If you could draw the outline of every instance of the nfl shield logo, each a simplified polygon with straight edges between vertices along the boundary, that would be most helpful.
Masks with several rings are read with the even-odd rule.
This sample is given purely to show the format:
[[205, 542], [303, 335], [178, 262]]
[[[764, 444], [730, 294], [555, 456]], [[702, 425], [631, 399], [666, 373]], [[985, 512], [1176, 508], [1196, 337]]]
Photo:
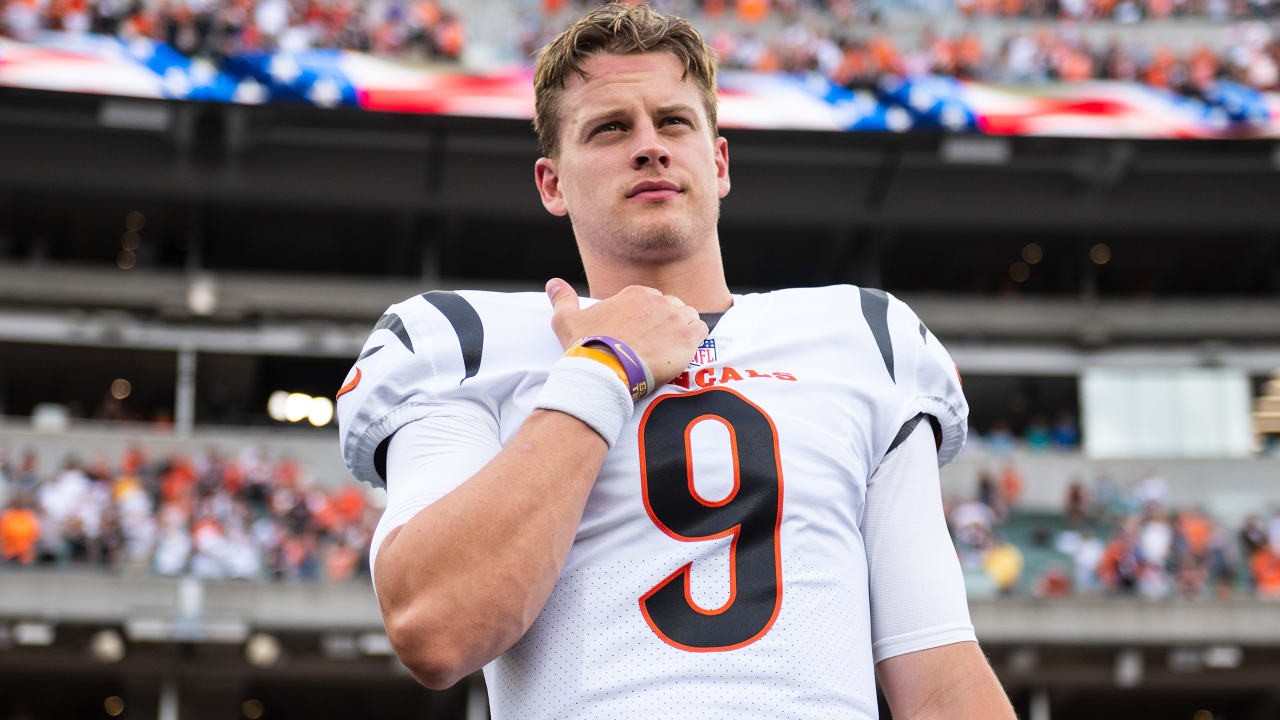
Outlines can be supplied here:
[[707, 338], [696, 351], [691, 364], [693, 366], [697, 366], [709, 364], [715, 362], [717, 358], [716, 349], [716, 344], [714, 338]]

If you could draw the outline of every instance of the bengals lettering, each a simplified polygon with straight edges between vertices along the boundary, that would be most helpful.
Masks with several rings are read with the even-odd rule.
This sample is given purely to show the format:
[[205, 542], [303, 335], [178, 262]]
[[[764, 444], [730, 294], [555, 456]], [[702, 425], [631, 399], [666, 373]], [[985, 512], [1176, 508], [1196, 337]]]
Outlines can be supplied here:
[[691, 382], [700, 388], [704, 388], [719, 384], [723, 385], [734, 381], [756, 378], [764, 378], [788, 381], [797, 381], [796, 377], [789, 373], [782, 372], [762, 373], [749, 369], [741, 372], [731, 367], [715, 368], [705, 367], [692, 372], [686, 371], [669, 382], [686, 389], [691, 389]]

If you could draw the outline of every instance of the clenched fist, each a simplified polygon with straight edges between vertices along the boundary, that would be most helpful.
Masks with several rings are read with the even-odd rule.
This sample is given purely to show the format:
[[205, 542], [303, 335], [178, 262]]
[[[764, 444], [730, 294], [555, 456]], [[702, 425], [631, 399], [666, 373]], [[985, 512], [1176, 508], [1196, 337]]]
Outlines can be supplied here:
[[709, 331], [696, 310], [675, 297], [645, 286], [628, 286], [615, 295], [584, 310], [579, 307], [578, 295], [568, 282], [556, 277], [548, 282], [546, 289], [554, 310], [551, 326], [565, 349], [577, 340], [586, 336], [603, 335], [615, 337], [630, 346], [648, 367], [653, 376], [656, 388], [666, 384], [684, 370]]

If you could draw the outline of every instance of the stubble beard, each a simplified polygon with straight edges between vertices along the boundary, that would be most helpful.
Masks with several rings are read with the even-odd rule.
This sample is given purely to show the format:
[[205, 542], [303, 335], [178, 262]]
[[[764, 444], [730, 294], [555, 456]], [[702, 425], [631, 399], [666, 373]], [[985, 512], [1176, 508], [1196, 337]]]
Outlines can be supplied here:
[[718, 202], [713, 214], [708, 218], [708, 212], [699, 212], [691, 216], [680, 216], [651, 220], [641, 220], [617, 225], [609, 238], [604, 238], [599, 249], [618, 261], [635, 264], [655, 264], [672, 262], [692, 254], [704, 243], [714, 236], [714, 231], [719, 215]]

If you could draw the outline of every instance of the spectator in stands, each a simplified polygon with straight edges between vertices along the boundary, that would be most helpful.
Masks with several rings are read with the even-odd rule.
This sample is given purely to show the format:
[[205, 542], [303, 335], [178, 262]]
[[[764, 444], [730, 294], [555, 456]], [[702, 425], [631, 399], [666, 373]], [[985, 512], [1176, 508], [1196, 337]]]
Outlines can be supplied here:
[[23, 454], [22, 461], [15, 467], [11, 465], [9, 474], [10, 492], [19, 492], [34, 493], [38, 484], [39, 464], [39, 458], [33, 449], [27, 449]]
[[1053, 562], [1045, 570], [1036, 581], [1034, 593], [1037, 597], [1048, 598], [1065, 597], [1071, 594], [1072, 589], [1070, 576], [1063, 565], [1058, 562]]
[[157, 573], [164, 575], [177, 575], [185, 573], [192, 548], [192, 541], [185, 514], [181, 507], [172, 503], [161, 506], [157, 543], [154, 555], [154, 568]]
[[1193, 510], [1185, 509], [1177, 513], [1175, 520], [1171, 559], [1175, 586], [1179, 594], [1190, 598], [1198, 597], [1210, 583], [1210, 545], [1215, 529], [1211, 520], [1206, 516]]
[[1077, 592], [1088, 594], [1098, 593], [1103, 587], [1099, 573], [1099, 568], [1104, 559], [1106, 548], [1102, 541], [1090, 530], [1086, 530], [1079, 534], [1078, 540], [1071, 549], [1071, 553], [1074, 567], [1074, 586]]
[[1166, 511], [1158, 505], [1152, 504], [1148, 508], [1140, 527], [1138, 541], [1139, 575], [1138, 579], [1140, 592], [1147, 597], [1162, 597], [1168, 593], [1169, 588], [1168, 567], [1173, 537], [1173, 530]]
[[996, 483], [990, 471], [984, 470], [978, 474], [977, 495], [978, 501], [992, 510], [993, 514], [998, 515], [998, 508], [1000, 504]]
[[1050, 434], [1049, 427], [1045, 418], [1043, 415], [1034, 415], [1028, 423], [1026, 430], [1025, 438], [1028, 448], [1034, 452], [1042, 452], [1048, 449], [1050, 444]]
[[1089, 503], [1084, 485], [1079, 479], [1075, 479], [1069, 484], [1065, 505], [1065, 515], [1070, 525], [1078, 527], [1084, 524], [1089, 510]]
[[997, 419], [989, 429], [986, 438], [987, 444], [990, 451], [994, 453], [1005, 453], [1011, 451], [1015, 443], [1015, 439], [1009, 424], [1005, 419]]
[[1139, 558], [1137, 546], [1139, 531], [1139, 524], [1137, 518], [1128, 518], [1123, 523], [1118, 534], [1105, 545], [1102, 557], [1098, 564], [1098, 575], [1105, 589], [1112, 592], [1126, 593], [1134, 591], [1137, 586], [1141, 563]]
[[1268, 527], [1258, 515], [1250, 514], [1246, 518], [1239, 532], [1239, 540], [1244, 549], [1246, 556], [1250, 557], [1269, 542], [1268, 535]]
[[1018, 503], [1021, 497], [1024, 481], [1024, 475], [1014, 464], [1010, 463], [1005, 465], [1001, 475], [1001, 492], [1003, 504], [1006, 508], [1014, 506]]
[[36, 554], [36, 542], [40, 535], [40, 523], [36, 513], [32, 511], [30, 498], [25, 493], [15, 493], [0, 513], [0, 557], [4, 562], [28, 565], [34, 561]]
[[994, 542], [992, 530], [996, 517], [990, 506], [978, 500], [971, 500], [958, 505], [948, 514], [956, 546], [962, 565], [966, 567], [980, 567], [984, 555]]
[[983, 569], [1001, 595], [1009, 595], [1015, 592], [1019, 583], [1025, 563], [1023, 554], [1016, 544], [1002, 540], [996, 540], [982, 559], [982, 565]]
[[1254, 552], [1250, 559], [1249, 564], [1253, 582], [1257, 593], [1259, 597], [1270, 599], [1280, 599], [1280, 552], [1273, 545], [1268, 544]]
[[1075, 422], [1073, 414], [1069, 411], [1063, 410], [1058, 413], [1051, 431], [1051, 439], [1055, 447], [1066, 450], [1076, 449], [1080, 443], [1079, 430]]

